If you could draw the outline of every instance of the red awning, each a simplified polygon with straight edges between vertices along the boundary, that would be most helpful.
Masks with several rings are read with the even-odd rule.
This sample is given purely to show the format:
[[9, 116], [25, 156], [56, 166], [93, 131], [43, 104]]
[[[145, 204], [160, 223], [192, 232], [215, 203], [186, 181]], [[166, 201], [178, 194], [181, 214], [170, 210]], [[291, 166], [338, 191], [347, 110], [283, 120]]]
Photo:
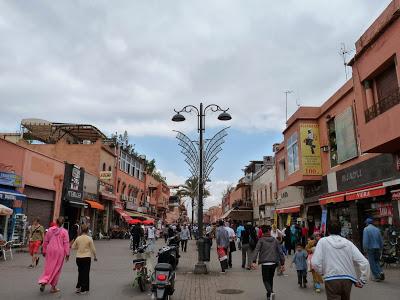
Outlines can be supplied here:
[[333, 193], [335, 194], [330, 194], [322, 196], [319, 199], [319, 201], [321, 205], [325, 205], [330, 203], [334, 203], [343, 202], [345, 199], [345, 193]]
[[383, 184], [378, 184], [380, 185], [376, 185], [362, 188], [346, 192], [346, 200], [349, 201], [357, 200], [361, 199], [374, 197], [381, 196], [386, 194], [386, 188], [381, 185]]
[[291, 213], [295, 213], [300, 212], [300, 206], [292, 206], [294, 207], [290, 207], [277, 209], [274, 211], [278, 214], [282, 214], [282, 213], [286, 214]]
[[115, 210], [128, 224], [132, 219], [124, 210], [117, 208], [115, 208]]
[[103, 205], [95, 201], [85, 200], [85, 202], [89, 204], [91, 208], [97, 209], [100, 210], [105, 210], [105, 209]]

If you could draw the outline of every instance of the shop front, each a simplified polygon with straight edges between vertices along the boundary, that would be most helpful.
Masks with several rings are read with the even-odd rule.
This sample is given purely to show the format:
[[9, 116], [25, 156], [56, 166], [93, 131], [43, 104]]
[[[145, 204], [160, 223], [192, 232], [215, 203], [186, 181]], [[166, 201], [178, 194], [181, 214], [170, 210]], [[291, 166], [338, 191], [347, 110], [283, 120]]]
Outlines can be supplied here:
[[65, 220], [64, 227], [68, 230], [71, 236], [72, 225], [77, 221], [80, 223], [85, 222], [84, 209], [88, 207], [88, 204], [83, 201], [84, 171], [84, 169], [76, 165], [67, 163], [65, 165], [64, 185], [63, 189], [61, 214], [64, 216]]
[[303, 188], [290, 186], [278, 191], [278, 197], [274, 211], [274, 214], [276, 214], [278, 227], [282, 228], [288, 225], [298, 223], [302, 223], [305, 219], [303, 204], [304, 199], [303, 192]]
[[25, 195], [16, 190], [22, 186], [22, 177], [14, 173], [8, 172], [0, 172], [0, 203], [1, 207], [0, 220], [0, 232], [3, 236], [4, 240], [12, 240], [17, 243], [20, 243], [24, 241], [26, 236], [26, 218], [22, 206], [25, 201], [26, 203], [26, 195]]
[[322, 208], [319, 202], [319, 198], [320, 196], [328, 193], [328, 187], [327, 176], [323, 176], [322, 181], [304, 186], [304, 200], [306, 219], [306, 224], [309, 230], [309, 235], [313, 235], [314, 231], [321, 231], [322, 215]]
[[27, 185], [24, 186], [24, 192], [28, 200], [23, 202], [23, 209], [27, 217], [29, 224], [31, 224], [34, 218], [39, 218], [40, 222], [46, 229], [49, 225], [53, 218], [54, 205], [55, 195], [54, 191]]

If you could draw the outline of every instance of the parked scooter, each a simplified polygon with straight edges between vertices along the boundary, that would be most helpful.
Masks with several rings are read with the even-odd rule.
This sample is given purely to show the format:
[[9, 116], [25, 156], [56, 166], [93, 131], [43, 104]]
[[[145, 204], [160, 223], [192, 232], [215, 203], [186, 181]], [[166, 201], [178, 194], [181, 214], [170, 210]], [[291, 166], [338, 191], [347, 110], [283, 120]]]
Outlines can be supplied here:
[[168, 245], [161, 248], [157, 255], [157, 263], [154, 269], [154, 276], [152, 286], [153, 299], [161, 300], [165, 300], [169, 299], [174, 292], [174, 288], [175, 284], [176, 274], [175, 270], [179, 262], [179, 238], [176, 236], [168, 239]]
[[138, 258], [133, 260], [133, 270], [136, 272], [133, 284], [133, 286], [138, 286], [141, 292], [144, 292], [147, 288], [147, 287], [151, 282], [151, 276], [150, 278], [151, 270], [149, 273], [149, 270], [147, 266], [147, 261], [146, 257], [144, 257], [146, 254], [146, 250], [148, 246], [148, 244], [144, 244], [139, 247], [135, 250], [134, 249], [133, 253], [138, 255]]

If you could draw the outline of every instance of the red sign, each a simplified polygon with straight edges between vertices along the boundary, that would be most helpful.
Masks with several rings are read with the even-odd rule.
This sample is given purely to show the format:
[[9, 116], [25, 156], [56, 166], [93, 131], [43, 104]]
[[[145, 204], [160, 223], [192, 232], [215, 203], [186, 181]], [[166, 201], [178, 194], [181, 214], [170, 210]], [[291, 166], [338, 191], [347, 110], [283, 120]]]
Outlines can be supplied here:
[[392, 194], [392, 200], [395, 200], [399, 201], [400, 199], [400, 192], [395, 192], [393, 193]]
[[390, 204], [385, 204], [387, 205], [383, 205], [378, 207], [379, 211], [379, 215], [380, 217], [393, 216], [393, 206]]
[[386, 194], [386, 189], [384, 188], [377, 188], [379, 189], [367, 190], [363, 190], [351, 193], [346, 195], [346, 200], [350, 201], [355, 200], [361, 199], [374, 197], [381, 196]]

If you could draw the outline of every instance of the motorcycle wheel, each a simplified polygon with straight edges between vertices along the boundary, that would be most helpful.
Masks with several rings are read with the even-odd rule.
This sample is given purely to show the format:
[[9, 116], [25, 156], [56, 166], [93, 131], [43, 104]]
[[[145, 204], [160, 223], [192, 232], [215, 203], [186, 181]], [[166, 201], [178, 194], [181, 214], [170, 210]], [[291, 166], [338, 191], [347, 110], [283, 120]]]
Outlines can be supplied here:
[[383, 259], [381, 256], [379, 263], [381, 268], [382, 266], [382, 269], [385, 265], [384, 257]]
[[146, 289], [143, 277], [138, 277], [137, 282], [138, 280], [138, 285], [141, 292], [144, 292]]

